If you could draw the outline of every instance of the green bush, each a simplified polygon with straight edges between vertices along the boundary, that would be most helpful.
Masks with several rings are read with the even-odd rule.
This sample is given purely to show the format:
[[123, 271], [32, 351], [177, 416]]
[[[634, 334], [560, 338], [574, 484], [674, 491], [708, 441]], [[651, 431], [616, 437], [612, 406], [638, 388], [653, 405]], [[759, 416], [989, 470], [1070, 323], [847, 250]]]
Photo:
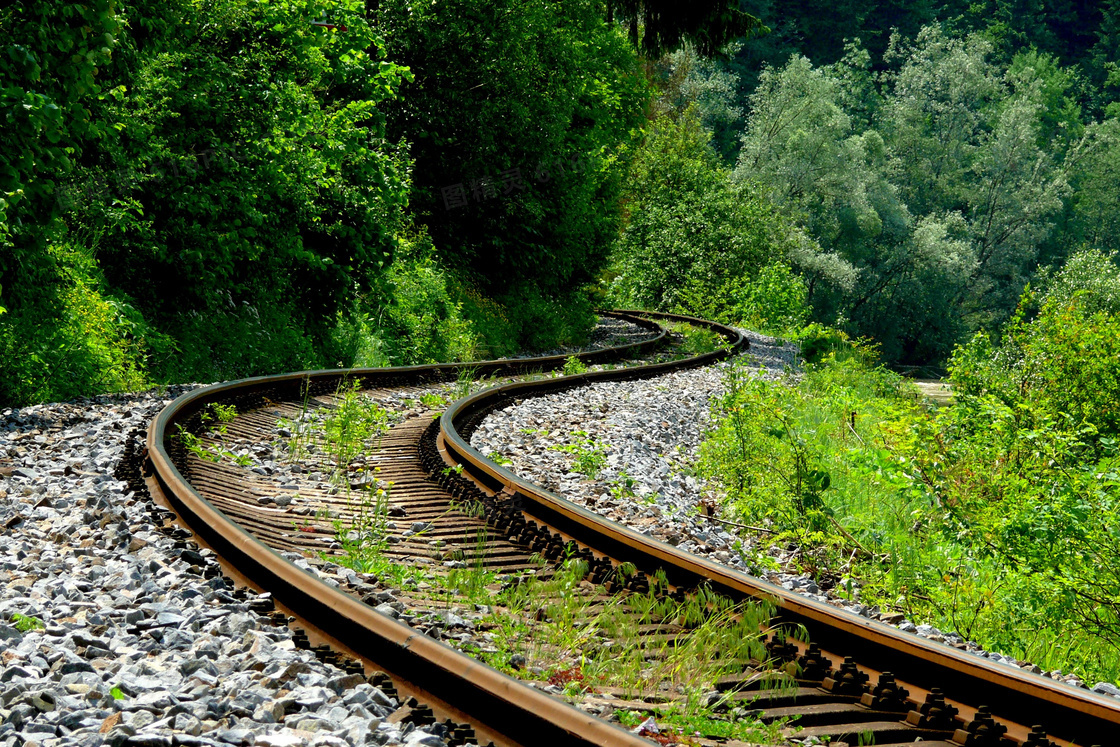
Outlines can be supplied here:
[[815, 323], [811, 323], [799, 331], [794, 337], [800, 344], [801, 357], [809, 364], [816, 364], [820, 363], [830, 356], [835, 357], [839, 354], [851, 351], [853, 347], [847, 334], [840, 330]]
[[802, 284], [780, 260], [799, 239], [764, 198], [749, 187], [734, 187], [708, 145], [709, 137], [700, 124], [694, 109], [687, 109], [677, 122], [667, 116], [655, 121], [635, 159], [627, 196], [627, 223], [614, 251], [610, 296], [617, 305], [681, 311], [734, 323], [746, 319], [775, 327], [803, 318], [806, 312]]
[[1000, 345], [993, 345], [988, 335], [981, 333], [955, 352], [949, 369], [956, 389], [963, 395], [979, 396], [991, 394], [1010, 407], [1027, 402], [1052, 416], [1069, 415], [1077, 423], [1084, 423], [1111, 437], [1120, 433], [1120, 270], [1110, 256], [1091, 251], [1076, 254], [1061, 272], [1043, 276], [1043, 289], [1038, 292], [1027, 291], [1014, 318], [1006, 325]]
[[22, 401], [138, 386], [151, 379], [209, 379], [337, 363], [341, 351], [331, 333], [358, 293], [368, 290], [392, 259], [408, 192], [408, 160], [403, 146], [386, 141], [380, 109], [409, 73], [382, 58], [382, 42], [364, 19], [364, 5], [356, 0], [336, 3], [331, 11], [348, 32], [339, 34], [311, 24], [322, 9], [314, 2], [271, 4], [237, 0], [212, 2], [130, 0], [123, 3], [22, 3], [0, 13], [4, 28], [12, 31], [0, 60], [3, 151], [0, 155], [0, 284], [5, 289], [4, 368], [17, 374], [2, 397]]
[[42, 284], [39, 294], [0, 317], [0, 404], [66, 399], [95, 392], [140, 389], [148, 382], [147, 370], [152, 359], [163, 360], [174, 352], [174, 342], [151, 328], [126, 299], [105, 290], [89, 252], [65, 245], [47, 247], [39, 262], [37, 276]]
[[[810, 366], [796, 385], [757, 381], [732, 368], [725, 397], [714, 408], [715, 427], [701, 447], [700, 470], [724, 496], [729, 515], [773, 531], [763, 537], [780, 546], [796, 540], [803, 569], [835, 582], [835, 570], [843, 567], [862, 583], [861, 602], [895, 610], [1048, 669], [1059, 668], [1110, 681], [1120, 677], [1120, 518], [1120, 440], [1102, 430], [1111, 379], [1101, 371], [1115, 366], [1115, 343], [1120, 331], [1105, 324], [1100, 312], [1078, 315], [1077, 295], [1072, 305], [1044, 303], [1030, 328], [1022, 359], [1033, 362], [1018, 395], [1000, 379], [993, 382], [996, 393], [957, 390], [957, 404], [937, 410], [923, 404], [900, 377], [876, 366], [867, 348], [817, 328], [804, 336], [821, 343], [819, 363]], [[992, 381], [983, 365], [992, 351], [976, 342], [957, 356]], [[1076, 339], [1107, 358], [1095, 368], [1087, 358], [1078, 372]], [[1104, 388], [1085, 388], [1083, 381], [1105, 382]], [[1059, 399], [1057, 380], [1071, 382]]]

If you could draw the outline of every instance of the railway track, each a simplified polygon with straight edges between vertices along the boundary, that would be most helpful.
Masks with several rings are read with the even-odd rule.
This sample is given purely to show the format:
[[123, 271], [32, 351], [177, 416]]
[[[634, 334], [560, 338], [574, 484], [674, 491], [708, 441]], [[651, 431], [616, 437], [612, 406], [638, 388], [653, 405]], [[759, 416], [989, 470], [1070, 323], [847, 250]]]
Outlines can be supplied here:
[[[646, 740], [480, 663], [403, 621], [377, 611], [376, 589], [359, 581], [338, 589], [293, 564], [291, 557], [339, 552], [339, 532], [370, 507], [354, 503], [348, 492], [392, 483], [386, 503], [377, 510], [423, 531], [404, 533], [383, 551], [390, 559], [443, 567], [448, 557], [512, 575], [532, 568], [546, 578], [562, 559], [581, 559], [591, 584], [613, 595], [657, 593], [684, 600], [701, 589], [739, 605], [763, 599], [775, 609], [765, 655], [741, 662], [715, 685], [727, 703], [745, 708], [764, 721], [796, 720], [796, 737], [879, 745], [922, 743], [936, 747], [1036, 747], [1120, 744], [1120, 707], [1108, 698], [984, 660], [850, 614], [665, 545], [601, 517], [520, 478], [482, 456], [468, 444], [471, 434], [488, 412], [518, 399], [602, 380], [647, 377], [684, 367], [710, 364], [747, 345], [735, 329], [675, 315], [614, 312], [657, 333], [644, 341], [580, 355], [586, 363], [606, 363], [637, 355], [649, 355], [666, 344], [666, 333], [652, 319], [701, 325], [724, 337], [726, 348], [690, 358], [555, 378], [517, 378], [564, 367], [565, 357], [388, 369], [308, 372], [218, 384], [180, 397], [157, 416], [148, 431], [143, 461], [147, 485], [168, 523], [178, 522], [219, 556], [226, 574], [272, 597], [275, 621], [304, 630], [302, 642], [395, 690], [402, 705], [392, 717], [426, 723], [445, 720], [451, 744], [650, 744]], [[344, 490], [322, 480], [302, 479], [296, 498], [266, 470], [253, 471], [228, 459], [207, 459], [205, 450], [277, 439], [278, 422], [301, 422], [308, 410], [332, 411], [355, 380], [367, 398], [426, 401], [440, 383], [456, 380], [465, 369], [499, 380], [497, 386], [460, 398], [441, 412], [414, 402], [381, 439], [379, 449], [367, 456], [347, 459]], [[669, 620], [643, 626], [639, 646], [688, 634]], [[646, 691], [619, 702], [637, 710], [664, 706], [670, 696]], [[214, 405], [237, 408], [216, 438], [206, 418]], [[433, 603], [418, 593], [410, 608]], [[788, 635], [795, 630], [808, 635], [809, 644]], [[698, 744], [721, 743], [702, 734]]]

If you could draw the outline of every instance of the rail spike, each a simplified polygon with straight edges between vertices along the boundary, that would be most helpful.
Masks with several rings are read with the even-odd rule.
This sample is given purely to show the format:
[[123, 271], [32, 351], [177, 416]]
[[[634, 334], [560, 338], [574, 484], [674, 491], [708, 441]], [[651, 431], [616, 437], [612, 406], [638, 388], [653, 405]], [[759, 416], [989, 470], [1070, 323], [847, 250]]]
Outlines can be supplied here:
[[1040, 725], [1035, 725], [1025, 741], [1022, 743], [1021, 747], [1056, 747], [1055, 743], [1048, 739], [1045, 729]]
[[882, 672], [873, 691], [865, 693], [861, 696], [861, 704], [866, 707], [878, 710], [903, 711], [907, 710], [909, 691], [899, 685], [891, 672]]
[[832, 675], [831, 663], [824, 655], [817, 643], [810, 643], [808, 649], [804, 655], [797, 660], [800, 670], [800, 675], [803, 679], [818, 681], [824, 680]]
[[835, 694], [857, 696], [864, 694], [869, 677], [866, 673], [860, 671], [853, 657], [845, 657], [845, 659], [840, 668], [834, 675], [825, 677], [822, 684], [824, 689]]

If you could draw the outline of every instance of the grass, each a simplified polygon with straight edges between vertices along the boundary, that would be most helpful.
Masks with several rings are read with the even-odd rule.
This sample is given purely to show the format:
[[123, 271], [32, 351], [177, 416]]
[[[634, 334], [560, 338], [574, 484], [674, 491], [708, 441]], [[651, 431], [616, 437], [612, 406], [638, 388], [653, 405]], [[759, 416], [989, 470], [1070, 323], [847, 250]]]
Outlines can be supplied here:
[[666, 325], [667, 331], [681, 339], [678, 345], [679, 351], [689, 356], [699, 355], [717, 350], [723, 345], [723, 338], [718, 334], [706, 328], [696, 326], [682, 322], [676, 322]]
[[333, 479], [341, 485], [349, 486], [349, 468], [353, 460], [360, 455], [379, 447], [381, 437], [389, 430], [389, 414], [361, 392], [360, 382], [354, 381], [349, 384], [341, 383], [336, 394], [338, 398], [335, 409], [328, 411], [322, 422], [325, 444], [334, 458], [335, 468]]
[[730, 368], [724, 399], [714, 409], [714, 427], [702, 446], [698, 469], [722, 500], [724, 517], [770, 530], [771, 534], [742, 531], [756, 541], [747, 562], [756, 567], [774, 567], [771, 554], [799, 547], [792, 564], [840, 596], [891, 611], [1044, 668], [1112, 682], [1120, 681], [1120, 632], [1107, 605], [1081, 612], [1078, 595], [1112, 583], [1117, 554], [1102, 533], [1115, 531], [1115, 513], [1100, 513], [1100, 506], [1114, 506], [1120, 478], [1113, 479], [1116, 457], [1086, 464], [1076, 436], [1031, 411], [977, 398], [938, 410], [927, 405], [905, 380], [875, 366], [866, 349], [828, 352], [795, 386], [751, 380], [744, 369]]
[[582, 374], [588, 372], [588, 368], [577, 356], [573, 355], [567, 358], [562, 369], [563, 375], [568, 376]]
[[25, 615], [18, 613], [14, 613], [11, 617], [12, 624], [17, 630], [24, 633], [45, 628], [43, 621], [36, 617]]
[[[495, 651], [481, 656], [491, 664], [515, 676], [537, 678], [562, 687], [571, 697], [600, 688], [619, 689], [621, 698], [636, 699], [656, 694], [676, 696], [671, 704], [649, 707], [668, 725], [679, 725], [686, 735], [699, 731], [706, 736], [731, 736], [758, 741], [776, 738], [776, 727], [763, 727], [752, 719], [736, 719], [726, 712], [725, 703], [710, 704], [707, 697], [718, 677], [741, 671], [748, 662], [766, 660], [760, 633], [771, 614], [765, 606], [735, 604], [702, 588], [678, 603], [665, 595], [664, 575], [654, 577], [649, 593], [617, 594], [604, 599], [605, 590], [586, 581], [587, 564], [581, 560], [567, 560], [547, 580], [525, 579], [507, 585], [498, 596], [496, 613], [489, 618]], [[658, 639], [643, 638], [642, 630], [657, 623], [677, 632]], [[514, 667], [509, 664], [513, 652], [524, 654], [527, 663]]]
[[[228, 434], [228, 424], [237, 418], [238, 413], [235, 405], [223, 405], [219, 403], [210, 403], [199, 415], [201, 423], [205, 425], [210, 424], [200, 436], [177, 425], [178, 431], [173, 437], [190, 452], [200, 459], [217, 463], [226, 458], [240, 466], [249, 466], [252, 460], [247, 454], [238, 454], [224, 446], [224, 440]], [[207, 445], [206, 440], [212, 442]]]

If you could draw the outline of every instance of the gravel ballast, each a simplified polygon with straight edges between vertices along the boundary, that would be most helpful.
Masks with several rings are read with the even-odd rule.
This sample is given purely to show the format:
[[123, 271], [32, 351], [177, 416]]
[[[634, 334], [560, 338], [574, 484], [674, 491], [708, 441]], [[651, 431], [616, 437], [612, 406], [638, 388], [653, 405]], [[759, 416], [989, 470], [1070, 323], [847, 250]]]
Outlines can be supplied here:
[[439, 724], [420, 728], [387, 720], [399, 704], [380, 689], [296, 646], [291, 631], [252, 610], [255, 594], [242, 598], [214, 568], [211, 552], [160, 532], [150, 516], [151, 501], [112, 476], [131, 430], [145, 428], [159, 409], [185, 388], [162, 394], [151, 393], [27, 407], [0, 412], [0, 709], [0, 747], [124, 745], [237, 745], [342, 747], [346, 745], [444, 745]]

